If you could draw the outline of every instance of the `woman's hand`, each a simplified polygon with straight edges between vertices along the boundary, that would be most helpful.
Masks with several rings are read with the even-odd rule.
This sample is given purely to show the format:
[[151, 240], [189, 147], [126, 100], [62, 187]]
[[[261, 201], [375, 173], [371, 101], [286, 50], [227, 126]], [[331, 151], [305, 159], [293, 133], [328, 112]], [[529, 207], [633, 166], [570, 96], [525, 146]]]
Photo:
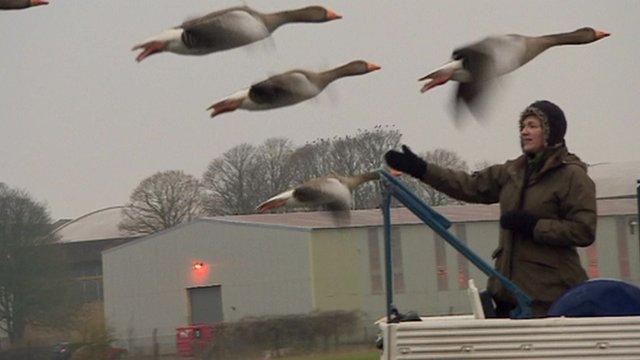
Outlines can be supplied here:
[[402, 145], [402, 152], [391, 150], [385, 153], [385, 161], [390, 168], [406, 173], [416, 178], [421, 179], [427, 171], [427, 163], [410, 150], [406, 145]]

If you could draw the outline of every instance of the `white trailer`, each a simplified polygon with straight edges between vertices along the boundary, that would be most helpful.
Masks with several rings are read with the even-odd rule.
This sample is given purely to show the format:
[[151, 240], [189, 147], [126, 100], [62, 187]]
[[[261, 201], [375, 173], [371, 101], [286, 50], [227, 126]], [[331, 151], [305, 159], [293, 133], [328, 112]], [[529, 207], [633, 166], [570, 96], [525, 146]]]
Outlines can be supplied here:
[[636, 360], [640, 359], [640, 316], [568, 318], [564, 317], [529, 319], [485, 319], [477, 290], [470, 279], [469, 291], [473, 314], [452, 316], [421, 317], [421, 321], [387, 323], [386, 317], [378, 322], [383, 342], [381, 360], [406, 360], [481, 359], [493, 360], [504, 359], [586, 359]]

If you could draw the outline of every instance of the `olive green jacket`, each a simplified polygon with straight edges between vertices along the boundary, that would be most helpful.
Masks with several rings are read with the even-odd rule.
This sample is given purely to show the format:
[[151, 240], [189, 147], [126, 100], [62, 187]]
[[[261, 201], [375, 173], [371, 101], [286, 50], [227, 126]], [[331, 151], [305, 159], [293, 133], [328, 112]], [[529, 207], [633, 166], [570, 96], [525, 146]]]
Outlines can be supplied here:
[[[495, 165], [472, 174], [443, 168], [434, 164], [428, 164], [427, 171], [422, 180], [437, 190], [462, 201], [487, 204], [499, 202], [501, 214], [511, 210], [525, 210], [539, 218], [532, 237], [500, 228], [500, 244], [493, 254], [496, 269], [514, 282], [535, 301], [552, 302], [566, 290], [588, 279], [575, 248], [589, 246], [595, 240], [596, 214], [595, 185], [586, 173], [586, 165], [575, 155], [568, 153], [567, 148], [562, 146], [548, 158], [540, 170], [529, 178], [524, 187], [526, 160], [524, 155], [500, 165]], [[495, 278], [489, 278], [488, 290], [499, 300], [511, 303], [516, 302]]]

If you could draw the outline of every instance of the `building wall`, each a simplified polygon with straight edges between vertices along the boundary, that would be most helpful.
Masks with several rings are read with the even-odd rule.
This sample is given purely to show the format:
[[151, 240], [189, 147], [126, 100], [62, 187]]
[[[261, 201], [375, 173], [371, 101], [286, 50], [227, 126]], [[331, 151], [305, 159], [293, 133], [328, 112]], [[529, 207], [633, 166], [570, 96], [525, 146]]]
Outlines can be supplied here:
[[[394, 304], [402, 311], [413, 310], [423, 314], [440, 315], [470, 312], [466, 291], [468, 278], [472, 278], [479, 289], [485, 289], [488, 277], [426, 226], [418, 225], [404, 225], [394, 228], [399, 234], [392, 235], [395, 244], [400, 244], [402, 269], [394, 269], [398, 281], [398, 272], [402, 272], [403, 289], [394, 288]], [[330, 264], [339, 260], [343, 264], [326, 266], [328, 274], [333, 272], [332, 282], [339, 283], [341, 278], [350, 280], [340, 285], [334, 291], [349, 295], [348, 308], [354, 308], [359, 303], [367, 319], [377, 319], [386, 313], [384, 287], [384, 249], [382, 227], [374, 229], [377, 234], [377, 243], [379, 256], [378, 271], [372, 268], [373, 256], [367, 238], [372, 236], [366, 228], [327, 231], [318, 230], [323, 236], [314, 235], [314, 239], [321, 240], [334, 247]], [[594, 249], [578, 248], [582, 263], [592, 277], [616, 278], [640, 285], [640, 244], [636, 228], [629, 226], [635, 215], [599, 217]], [[465, 239], [468, 246], [492, 266], [491, 254], [498, 244], [499, 226], [498, 221], [483, 221], [481, 222], [454, 223], [450, 230], [461, 240]], [[374, 290], [374, 279], [377, 273], [382, 275], [382, 292]], [[321, 304], [320, 294], [329, 293], [328, 289], [316, 292], [316, 300]], [[325, 309], [340, 303], [326, 301]], [[354, 289], [359, 289], [359, 294], [354, 294]], [[341, 295], [335, 294], [333, 298], [338, 299]], [[341, 243], [346, 244], [341, 248], [337, 247]], [[334, 231], [342, 231], [337, 236]], [[348, 284], [348, 289], [341, 289]], [[348, 246], [346, 240], [351, 240]], [[315, 260], [317, 264], [323, 261]], [[359, 278], [359, 284], [354, 281]], [[360, 275], [352, 274], [357, 271]], [[327, 248], [326, 255], [330, 254]]]
[[[143, 239], [103, 253], [103, 261], [105, 300], [105, 315], [117, 338], [129, 348], [150, 347], [152, 333], [156, 328], [159, 341], [172, 350], [175, 344], [175, 327], [189, 324], [189, 310], [187, 288], [200, 286], [221, 285], [224, 321], [234, 321], [247, 316], [256, 316], [311, 312], [312, 306], [309, 248], [309, 232], [250, 226], [243, 226], [199, 220]], [[204, 262], [205, 268], [197, 271], [193, 269], [193, 262]]]
[[312, 232], [311, 255], [314, 302], [314, 309], [320, 311], [326, 311], [338, 309], [345, 310], [356, 310], [362, 308], [362, 285], [365, 273], [361, 271], [361, 265], [363, 261], [361, 243], [362, 234], [363, 230], [358, 228], [346, 229], [327, 229]]
[[[234, 224], [200, 220], [103, 253], [106, 316], [118, 339], [134, 338], [137, 346], [148, 340], [154, 328], [173, 347], [175, 327], [188, 324], [189, 311], [186, 288], [198, 286], [221, 285], [224, 321], [234, 321], [247, 316], [298, 314], [319, 310], [361, 310], [365, 317], [365, 325], [385, 315], [384, 270], [384, 248], [382, 227], [303, 230], [282, 227]], [[463, 313], [470, 312], [466, 292], [467, 278], [473, 278], [479, 289], [485, 289], [487, 277], [425, 225], [403, 225], [393, 227], [392, 236], [398, 249], [394, 250], [394, 302], [400, 311], [412, 310], [429, 315]], [[591, 249], [579, 248], [584, 267], [598, 277], [613, 277], [640, 284], [640, 254], [637, 227], [633, 230], [629, 223], [635, 216], [601, 216], [598, 221], [597, 240]], [[490, 257], [498, 242], [499, 225], [497, 221], [455, 223], [450, 230], [466, 242], [471, 249], [492, 265]], [[207, 265], [205, 273], [197, 273], [192, 270], [193, 261], [202, 261]]]
[[[385, 303], [384, 245], [382, 227], [364, 227], [358, 228], [313, 230], [312, 236], [312, 263], [315, 310], [361, 310], [367, 319], [376, 319], [386, 314]], [[399, 246], [400, 250], [394, 250], [394, 302], [400, 310], [414, 310], [424, 314], [437, 314], [460, 313], [469, 311], [466, 295], [466, 280], [470, 277], [475, 279], [478, 287], [484, 287], [487, 277], [461, 256], [448, 244], [427, 227], [420, 225], [393, 226], [392, 235], [394, 246]], [[497, 222], [476, 222], [464, 224], [455, 224], [452, 230], [469, 239], [469, 246], [483, 258], [488, 259], [497, 244], [498, 233]], [[438, 265], [444, 265], [444, 271], [438, 271]], [[459, 277], [460, 272], [465, 276]]]
[[[392, 235], [395, 243], [401, 245], [402, 278], [404, 289], [395, 288], [394, 303], [400, 311], [412, 310], [424, 314], [441, 314], [464, 313], [470, 311], [466, 295], [466, 279], [473, 278], [479, 288], [485, 288], [487, 278], [483, 273], [461, 256], [453, 248], [430, 229], [422, 225], [405, 225], [394, 228], [400, 235]], [[461, 239], [459, 227], [465, 228], [468, 246], [485, 260], [489, 259], [493, 250], [497, 245], [498, 233], [497, 222], [472, 222], [464, 224], [460, 223], [452, 225], [451, 231]], [[383, 275], [383, 292], [373, 292], [371, 276], [363, 282], [363, 310], [370, 319], [376, 319], [386, 314], [384, 287], [384, 258], [380, 263], [380, 271]], [[380, 256], [384, 255], [383, 230], [378, 227], [378, 244]], [[372, 272], [369, 268], [370, 259], [364, 259], [365, 264], [362, 268], [368, 273]], [[459, 278], [461, 268], [466, 276]], [[399, 269], [395, 269], [397, 281]], [[369, 250], [361, 253], [370, 253]]]
[[592, 246], [596, 249], [589, 254], [588, 249], [580, 248], [579, 251], [583, 266], [588, 270], [590, 257], [596, 261], [597, 270], [596, 277], [609, 278], [614, 278], [623, 280], [640, 285], [640, 240], [638, 236], [638, 226], [633, 226], [632, 222], [637, 219], [637, 215], [621, 215], [615, 216], [599, 217], [596, 237], [596, 241]]

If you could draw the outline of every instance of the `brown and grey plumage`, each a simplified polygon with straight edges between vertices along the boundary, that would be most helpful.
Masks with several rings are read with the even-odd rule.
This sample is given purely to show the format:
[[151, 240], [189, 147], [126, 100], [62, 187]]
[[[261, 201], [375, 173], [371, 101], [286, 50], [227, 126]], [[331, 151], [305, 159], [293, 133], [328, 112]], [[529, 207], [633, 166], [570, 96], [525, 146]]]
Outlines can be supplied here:
[[0, 10], [15, 10], [38, 6], [46, 5], [50, 2], [43, 0], [0, 0]]
[[379, 173], [375, 171], [351, 176], [345, 176], [334, 174], [310, 180], [296, 187], [278, 194], [262, 203], [257, 206], [258, 212], [264, 212], [268, 210], [285, 206], [290, 206], [297, 207], [301, 206], [308, 207], [314, 207], [323, 206], [334, 213], [335, 217], [345, 218], [352, 206], [352, 191], [365, 182], [379, 179]]
[[273, 76], [246, 89], [241, 90], [218, 102], [211, 106], [206, 110], [212, 110], [211, 118], [221, 113], [233, 111], [239, 108], [247, 110], [265, 110], [292, 105], [307, 100], [316, 96], [333, 81], [345, 77], [365, 74], [380, 69], [378, 65], [364, 61], [358, 60], [330, 70], [321, 72], [315, 72], [307, 70], [294, 70]]
[[516, 70], [546, 50], [554, 46], [587, 44], [609, 36], [609, 33], [586, 27], [571, 32], [554, 34], [542, 36], [528, 36], [513, 34], [488, 37], [478, 42], [457, 49], [453, 52], [451, 61], [418, 80], [420, 81], [427, 80], [420, 92], [425, 92], [450, 80], [454, 80], [459, 82], [456, 94], [456, 107], [462, 103], [466, 104], [472, 111], [478, 109], [483, 92], [488, 85], [496, 78]]
[[135, 60], [140, 61], [153, 54], [165, 51], [186, 55], [201, 55], [230, 49], [246, 45], [263, 39], [271, 35], [271, 33], [284, 24], [302, 22], [311, 23], [324, 22], [338, 19], [342, 17], [331, 10], [318, 6], [312, 6], [294, 10], [283, 11], [269, 14], [262, 13], [245, 6], [237, 6], [214, 12], [201, 17], [186, 21], [182, 25], [168, 30], [133, 47], [133, 50], [143, 49]]

